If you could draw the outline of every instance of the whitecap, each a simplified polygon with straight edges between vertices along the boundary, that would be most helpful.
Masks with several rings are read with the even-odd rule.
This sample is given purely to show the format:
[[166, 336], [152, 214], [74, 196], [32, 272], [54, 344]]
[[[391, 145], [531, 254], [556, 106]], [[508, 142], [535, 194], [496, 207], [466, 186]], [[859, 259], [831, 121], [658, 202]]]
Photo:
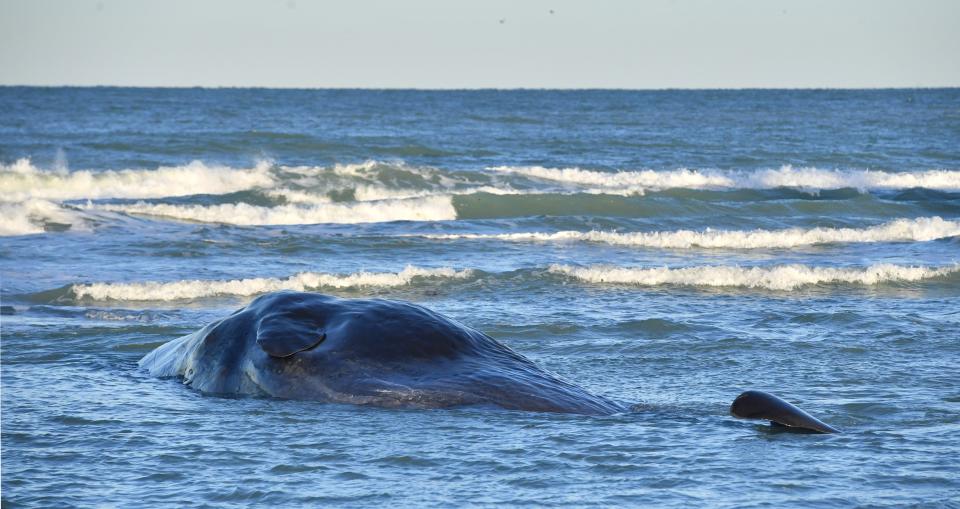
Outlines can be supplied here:
[[8, 201], [22, 201], [30, 199], [64, 200], [79, 199], [128, 198], [134, 199], [184, 196], [198, 194], [223, 194], [273, 185], [269, 162], [262, 162], [250, 169], [240, 169], [218, 166], [209, 166], [198, 161], [182, 166], [162, 167], [152, 170], [131, 169], [99, 171], [80, 170], [68, 172], [64, 169], [46, 170], [38, 168], [25, 159], [21, 159], [10, 165], [0, 165], [0, 194]]
[[51, 225], [55, 224], [61, 227], [76, 230], [89, 230], [87, 223], [73, 210], [63, 207], [56, 203], [46, 200], [32, 198], [17, 202], [0, 201], [0, 236], [25, 235], [43, 233], [49, 229]]
[[786, 165], [776, 169], [749, 171], [693, 170], [684, 168], [672, 170], [602, 171], [573, 168], [549, 168], [537, 166], [522, 167], [504, 166], [488, 168], [492, 171], [563, 184], [587, 186], [620, 194], [629, 193], [642, 193], [648, 189], [767, 189], [786, 187], [812, 191], [847, 188], [854, 188], [862, 191], [919, 188], [949, 191], [960, 190], [960, 171], [937, 169], [913, 172], [890, 172], [871, 170], [800, 168]]
[[749, 249], [766, 248], [783, 248], [832, 243], [857, 243], [927, 241], [960, 235], [960, 221], [945, 220], [937, 216], [927, 218], [899, 219], [879, 225], [863, 228], [793, 228], [777, 230], [760, 229], [740, 231], [706, 229], [702, 231], [684, 230], [647, 232], [573, 231], [505, 233], [497, 234], [428, 234], [421, 237], [436, 239], [457, 239], [498, 240], [518, 242], [591, 242], [622, 246], [676, 249], [701, 248]]
[[398, 272], [359, 272], [344, 274], [336, 274], [312, 272], [302, 272], [286, 278], [256, 278], [229, 280], [186, 280], [167, 282], [100, 283], [71, 285], [70, 290], [77, 299], [125, 301], [167, 301], [195, 299], [218, 296], [252, 296], [279, 290], [307, 291], [324, 289], [367, 288], [385, 288], [411, 285], [418, 279], [461, 279], [470, 277], [474, 271], [449, 268], [426, 268], [409, 266]]
[[944, 267], [903, 266], [891, 264], [877, 264], [861, 268], [807, 266], [800, 264], [783, 265], [767, 267], [713, 266], [696, 266], [675, 268], [663, 267], [646, 268], [609, 266], [603, 265], [583, 267], [559, 264], [549, 266], [548, 272], [567, 276], [582, 282], [597, 284], [617, 284], [647, 286], [672, 285], [698, 287], [737, 287], [789, 291], [810, 285], [825, 284], [845, 284], [874, 285], [890, 282], [910, 282], [944, 276], [960, 271], [960, 264]]
[[457, 219], [451, 196], [436, 196], [426, 198], [340, 203], [327, 203], [318, 201], [315, 205], [290, 204], [268, 207], [239, 203], [208, 205], [188, 205], [140, 202], [132, 204], [86, 204], [85, 209], [119, 212], [130, 214], [162, 217], [190, 221], [239, 225], [284, 225], [330, 223], [346, 224], [397, 221], [436, 221]]

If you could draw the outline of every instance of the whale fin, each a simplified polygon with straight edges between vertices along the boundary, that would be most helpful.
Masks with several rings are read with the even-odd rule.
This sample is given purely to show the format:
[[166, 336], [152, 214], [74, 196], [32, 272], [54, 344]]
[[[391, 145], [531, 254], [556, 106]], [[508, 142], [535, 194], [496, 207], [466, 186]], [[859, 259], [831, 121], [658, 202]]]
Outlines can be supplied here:
[[283, 358], [291, 356], [299, 352], [311, 349], [326, 339], [326, 331], [292, 321], [288, 322], [276, 321], [261, 321], [257, 331], [257, 343], [265, 353], [273, 357]]
[[774, 395], [760, 391], [746, 391], [738, 396], [731, 405], [730, 412], [734, 417], [749, 419], [766, 419], [774, 423], [791, 428], [815, 431], [821, 433], [839, 433], [839, 430], [828, 425], [795, 406]]

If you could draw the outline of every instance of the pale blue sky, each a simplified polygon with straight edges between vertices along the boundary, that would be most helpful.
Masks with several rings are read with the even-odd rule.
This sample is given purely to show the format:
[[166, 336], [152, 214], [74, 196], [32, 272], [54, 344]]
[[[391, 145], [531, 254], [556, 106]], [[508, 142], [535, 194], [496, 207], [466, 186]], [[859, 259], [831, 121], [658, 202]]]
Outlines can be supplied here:
[[960, 0], [871, 1], [756, 0], [550, 1], [363, 0], [316, 2], [304, 0], [0, 0], [0, 84], [73, 85], [475, 88], [490, 87], [609, 88], [868, 87], [960, 86]]

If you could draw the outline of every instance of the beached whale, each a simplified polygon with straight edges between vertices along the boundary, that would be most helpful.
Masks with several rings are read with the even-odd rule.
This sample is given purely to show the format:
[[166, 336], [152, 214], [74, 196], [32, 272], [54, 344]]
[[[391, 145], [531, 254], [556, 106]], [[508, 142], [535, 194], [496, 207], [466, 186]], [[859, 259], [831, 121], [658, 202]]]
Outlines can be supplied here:
[[[630, 406], [591, 393], [548, 372], [491, 337], [423, 307], [412, 303], [378, 299], [342, 299], [321, 294], [283, 291], [260, 296], [244, 308], [189, 335], [167, 342], [141, 359], [140, 365], [157, 377], [179, 377], [190, 387], [209, 394], [266, 396], [390, 407], [438, 408], [465, 405], [491, 405], [507, 409], [588, 414], [612, 414], [630, 411]], [[781, 399], [764, 393], [747, 392], [736, 400], [730, 412], [739, 417], [769, 419], [787, 426], [825, 432], [836, 431]]]

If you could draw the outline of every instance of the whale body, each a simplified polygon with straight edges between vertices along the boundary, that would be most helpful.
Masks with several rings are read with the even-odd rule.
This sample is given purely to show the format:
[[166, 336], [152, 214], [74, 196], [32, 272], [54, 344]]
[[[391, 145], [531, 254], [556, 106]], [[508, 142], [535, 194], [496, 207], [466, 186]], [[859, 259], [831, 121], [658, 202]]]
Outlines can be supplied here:
[[283, 291], [260, 296], [244, 308], [189, 335], [164, 344], [139, 361], [152, 375], [181, 377], [188, 386], [206, 393], [264, 396], [381, 406], [434, 408], [467, 405], [489, 404], [507, 409], [592, 414], [608, 414], [626, 411], [626, 406], [591, 393], [548, 372], [491, 337], [423, 307], [411, 303], [379, 299], [341, 299], [321, 294]]
[[[188, 386], [208, 394], [261, 396], [388, 407], [438, 408], [468, 405], [492, 405], [503, 409], [604, 415], [630, 411], [630, 406], [590, 392], [538, 367], [532, 361], [483, 333], [414, 303], [380, 299], [343, 299], [315, 293], [284, 291], [261, 295], [244, 308], [193, 333], [160, 346], [141, 359], [139, 365], [157, 377], [178, 377]], [[738, 417], [769, 419], [787, 426], [824, 432], [835, 430], [773, 395], [749, 391], [736, 400], [731, 412]]]

